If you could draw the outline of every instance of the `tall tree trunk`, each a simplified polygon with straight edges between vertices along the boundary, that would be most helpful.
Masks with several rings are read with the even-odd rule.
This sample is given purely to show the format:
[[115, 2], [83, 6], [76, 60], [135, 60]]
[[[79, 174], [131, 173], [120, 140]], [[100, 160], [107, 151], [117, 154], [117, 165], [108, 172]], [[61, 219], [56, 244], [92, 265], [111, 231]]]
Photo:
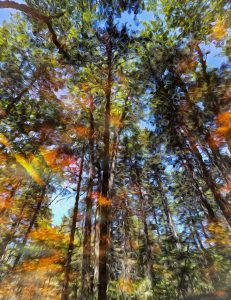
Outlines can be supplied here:
[[189, 160], [185, 157], [184, 156], [185, 161], [185, 163], [182, 157], [183, 164], [187, 169], [190, 173], [193, 179], [194, 184], [196, 189], [197, 194], [200, 200], [202, 206], [206, 213], [208, 217], [208, 221], [215, 222], [219, 221], [218, 220], [214, 211], [212, 207], [204, 195], [198, 182], [193, 169], [193, 166]]
[[110, 207], [110, 199], [108, 198], [108, 194], [110, 171], [110, 121], [111, 99], [112, 77], [112, 42], [113, 18], [111, 14], [109, 16], [109, 26], [108, 33], [109, 37], [106, 43], [106, 53], [107, 59], [108, 73], [107, 82], [105, 90], [106, 103], [105, 108], [105, 114], [104, 137], [104, 149], [103, 168], [102, 191], [102, 196], [103, 200], [100, 204], [100, 230], [99, 253], [99, 274], [98, 295], [98, 299], [103, 300], [107, 300], [107, 284], [108, 280], [107, 271], [107, 259], [109, 240], [108, 231]]
[[141, 179], [139, 167], [135, 166], [136, 177], [137, 181], [137, 185], [139, 197], [140, 206], [142, 223], [143, 223], [143, 227], [145, 239], [145, 248], [147, 264], [148, 272], [148, 276], [150, 280], [152, 287], [153, 292], [154, 290], [154, 274], [152, 266], [152, 262], [151, 249], [150, 241], [148, 232], [147, 217], [146, 218], [145, 202], [142, 190], [141, 183]]
[[91, 268], [91, 240], [92, 218], [92, 194], [93, 190], [94, 170], [94, 118], [93, 114], [94, 108], [93, 98], [89, 95], [90, 101], [90, 108], [89, 117], [90, 127], [89, 148], [90, 154], [89, 171], [88, 184], [87, 189], [87, 193], [85, 201], [86, 205], [86, 209], [85, 226], [84, 230], [83, 251], [82, 268], [81, 291], [81, 299], [92, 299], [92, 276], [93, 276]]
[[108, 190], [108, 194], [110, 200], [112, 197], [112, 191], [114, 180], [116, 164], [116, 162], [120, 140], [121, 130], [122, 132], [124, 122], [128, 109], [128, 100], [130, 95], [130, 91], [125, 99], [124, 108], [122, 113], [120, 117], [119, 123], [119, 127], [117, 131], [114, 135], [112, 147], [112, 153], [110, 171], [109, 183]]
[[158, 244], [160, 244], [160, 240], [161, 236], [159, 228], [159, 222], [158, 221], [155, 206], [153, 209], [153, 215], [155, 223], [155, 227], [157, 228], [155, 228], [157, 232], [158, 238]]
[[161, 195], [164, 212], [166, 217], [168, 232], [168, 234], [173, 241], [174, 239], [174, 243], [177, 249], [180, 249], [181, 247], [179, 243], [179, 239], [175, 226], [170, 209], [168, 203], [168, 201], [163, 189], [160, 177], [157, 174], [157, 179], [158, 185]]
[[228, 184], [230, 181], [230, 175], [228, 172], [228, 166], [226, 166], [224, 160], [220, 155], [218, 147], [216, 145], [210, 146], [208, 143], [208, 146], [211, 152], [211, 154], [210, 154], [208, 149], [206, 148], [202, 149], [205, 150], [207, 155], [209, 159], [213, 164], [216, 168], [220, 174], [222, 179], [222, 176], [224, 181], [224, 182]]
[[[99, 251], [100, 231], [100, 208], [98, 203], [96, 203], [95, 213], [94, 232], [94, 271], [93, 286], [92, 286], [94, 294], [97, 294], [98, 289], [99, 271]], [[98, 179], [97, 187], [98, 185], [97, 190], [98, 194], [102, 193], [101, 192], [102, 184], [101, 171], [101, 167], [99, 161], [96, 160], [95, 165], [96, 163], [97, 173], [97, 181]]]
[[80, 166], [78, 178], [77, 189], [75, 200], [75, 203], [73, 211], [72, 222], [70, 235], [69, 242], [66, 259], [65, 269], [64, 280], [61, 298], [63, 300], [68, 300], [69, 298], [68, 288], [69, 284], [69, 280], [71, 268], [71, 263], [72, 255], [74, 247], [74, 242], [76, 227], [77, 218], [78, 214], [78, 207], [80, 195], [82, 177], [83, 171], [84, 161], [85, 147], [83, 146], [81, 162], [80, 161]]
[[191, 221], [192, 229], [193, 234], [196, 236], [198, 243], [200, 247], [203, 252], [206, 252], [206, 248], [205, 250], [203, 243], [201, 239], [200, 233], [198, 232], [198, 228], [197, 228], [195, 219], [193, 215], [192, 214], [192, 208], [189, 207], [189, 213]]
[[99, 275], [99, 249], [100, 231], [100, 226], [99, 219], [100, 215], [99, 211], [99, 207], [96, 207], [95, 211], [95, 215], [94, 232], [94, 272], [93, 287], [93, 291], [95, 295], [97, 292], [96, 287], [98, 283]]

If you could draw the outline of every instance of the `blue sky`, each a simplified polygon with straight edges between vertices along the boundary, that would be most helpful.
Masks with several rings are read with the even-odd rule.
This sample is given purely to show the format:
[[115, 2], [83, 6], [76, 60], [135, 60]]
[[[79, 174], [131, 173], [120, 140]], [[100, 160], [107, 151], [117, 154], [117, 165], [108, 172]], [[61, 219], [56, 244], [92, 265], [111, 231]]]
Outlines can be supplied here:
[[[16, 12], [16, 10], [12, 9], [0, 9], [0, 23], [1, 25], [2, 21], [7, 20], [9, 20], [10, 16], [10, 14]], [[25, 1], [19, 0], [15, 0], [15, 2], [19, 3], [23, 3]]]

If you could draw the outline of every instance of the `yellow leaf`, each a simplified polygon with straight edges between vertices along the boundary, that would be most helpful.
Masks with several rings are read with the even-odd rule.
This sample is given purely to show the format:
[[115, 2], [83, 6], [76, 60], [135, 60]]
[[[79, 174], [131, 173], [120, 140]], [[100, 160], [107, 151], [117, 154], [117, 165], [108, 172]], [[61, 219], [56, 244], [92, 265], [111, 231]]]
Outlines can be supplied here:
[[0, 134], [0, 144], [1, 142], [4, 146], [9, 147], [10, 145], [8, 140], [1, 132]]
[[227, 31], [223, 21], [222, 20], [218, 20], [216, 24], [213, 26], [212, 31], [212, 37], [216, 40], [218, 41], [222, 39], [227, 35]]
[[45, 184], [44, 182], [37, 173], [35, 169], [28, 163], [24, 157], [18, 154], [16, 154], [14, 155], [18, 163], [22, 165], [30, 175], [39, 185], [43, 185]]

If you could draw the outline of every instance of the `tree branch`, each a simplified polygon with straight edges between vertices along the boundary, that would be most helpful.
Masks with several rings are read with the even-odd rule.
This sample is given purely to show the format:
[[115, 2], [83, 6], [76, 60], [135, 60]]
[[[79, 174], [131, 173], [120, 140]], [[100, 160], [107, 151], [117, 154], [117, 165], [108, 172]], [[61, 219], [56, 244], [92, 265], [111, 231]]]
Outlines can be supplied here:
[[64, 14], [62, 13], [56, 16], [47, 16], [43, 14], [36, 10], [36, 9], [24, 4], [20, 4], [14, 1], [1, 1], [0, 4], [0, 8], [10, 8], [18, 10], [25, 13], [27, 15], [45, 24], [46, 24], [47, 27], [51, 35], [52, 41], [58, 49], [60, 54], [62, 54], [66, 59], [70, 60], [70, 56], [59, 41], [55, 32], [52, 25], [52, 19], [61, 17]]

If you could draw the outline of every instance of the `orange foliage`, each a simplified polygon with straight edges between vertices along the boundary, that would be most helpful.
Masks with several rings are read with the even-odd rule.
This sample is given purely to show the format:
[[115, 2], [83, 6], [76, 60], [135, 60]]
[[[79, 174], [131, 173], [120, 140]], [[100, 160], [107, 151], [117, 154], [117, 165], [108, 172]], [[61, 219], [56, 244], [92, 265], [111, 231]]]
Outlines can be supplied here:
[[212, 133], [209, 139], [209, 145], [212, 147], [217, 147], [222, 144], [225, 143], [225, 140], [223, 136], [219, 136], [216, 131]]
[[221, 290], [218, 290], [214, 292], [214, 295], [218, 297], [222, 297], [226, 296], [226, 293], [225, 292]]
[[4, 225], [8, 224], [8, 218], [4, 216], [2, 217], [0, 217], [0, 224]]
[[42, 227], [38, 229], [31, 231], [30, 236], [28, 236], [32, 239], [40, 242], [55, 243], [59, 246], [63, 243], [67, 242], [68, 240], [68, 236], [60, 232], [55, 228], [49, 227]]
[[12, 207], [12, 205], [10, 201], [8, 200], [2, 201], [2, 199], [0, 196], [0, 202], [1, 200], [0, 205], [0, 209], [8, 209]]
[[0, 153], [0, 164], [1, 166], [5, 166], [6, 162], [7, 162], [7, 158], [5, 154], [4, 153]]
[[55, 161], [57, 156], [57, 150], [53, 149], [54, 150], [49, 150], [44, 147], [40, 147], [40, 153], [42, 154], [43, 158], [48, 166], [52, 168], [52, 169], [56, 167], [55, 165]]
[[229, 138], [231, 133], [231, 112], [226, 112], [219, 114], [216, 121], [218, 125], [218, 127], [212, 134], [210, 140], [210, 144], [212, 145], [214, 144], [218, 146], [225, 142], [225, 138]]
[[230, 128], [231, 128], [231, 112], [226, 112], [219, 114], [217, 118], [217, 120], [218, 124], [222, 126], [226, 126]]
[[61, 295], [58, 295], [59, 291], [59, 286], [51, 279], [58, 274], [61, 274], [62, 268], [61, 264], [62, 256], [60, 252], [56, 251], [52, 255], [26, 261], [13, 270], [15, 272], [10, 272], [7, 277], [2, 280], [0, 284], [0, 298], [3, 297], [5, 299], [14, 299], [15, 295], [18, 290], [18, 286], [20, 285], [20, 294], [16, 296], [19, 299], [35, 299], [39, 298], [50, 299], [59, 299]]
[[11, 192], [3, 188], [0, 191], [0, 209], [8, 209], [12, 207], [12, 203], [11, 202], [12, 198], [11, 196]]
[[59, 263], [61, 259], [61, 255], [59, 253], [55, 253], [54, 255], [47, 257], [43, 257], [41, 258], [28, 261], [25, 262], [16, 269], [16, 272], [29, 272], [34, 271], [39, 269], [43, 269], [56, 270], [60, 269], [60, 266], [57, 264]]
[[67, 166], [69, 171], [76, 173], [78, 170], [77, 158], [73, 155], [64, 153], [59, 153], [57, 149], [53, 149], [51, 150], [44, 148], [46, 147], [41, 147], [40, 149], [40, 153], [41, 153], [47, 165], [54, 171], [59, 171], [66, 170]]
[[231, 182], [221, 188], [220, 191], [220, 192], [224, 192], [227, 193], [231, 192]]
[[90, 135], [90, 129], [87, 127], [83, 126], [79, 126], [75, 128], [75, 130], [77, 134], [80, 138], [88, 138]]
[[103, 243], [108, 243], [109, 241], [109, 236], [107, 235], [103, 235], [101, 236], [100, 237], [101, 241], [105, 242]]
[[111, 201], [105, 197], [100, 194], [99, 192], [95, 192], [94, 194], [93, 192], [93, 196], [96, 200], [98, 204], [98, 205], [105, 206], [109, 206], [111, 205]]
[[214, 292], [214, 296], [219, 297], [224, 297], [226, 295], [224, 291], [218, 291], [220, 290]]

